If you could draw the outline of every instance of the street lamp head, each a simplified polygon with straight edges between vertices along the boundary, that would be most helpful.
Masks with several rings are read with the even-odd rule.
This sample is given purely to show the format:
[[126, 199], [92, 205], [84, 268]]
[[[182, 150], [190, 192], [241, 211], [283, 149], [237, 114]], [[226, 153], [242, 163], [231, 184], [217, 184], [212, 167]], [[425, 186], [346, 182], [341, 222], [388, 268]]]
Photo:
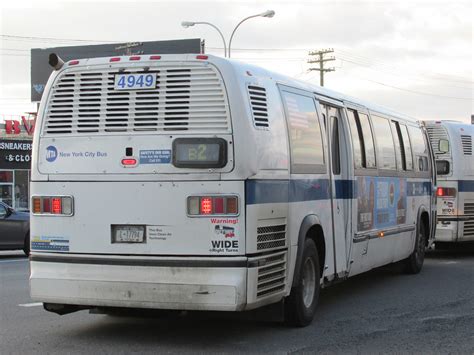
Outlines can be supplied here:
[[261, 17], [266, 17], [271, 18], [275, 15], [275, 11], [273, 10], [268, 10], [260, 14]]
[[184, 21], [180, 24], [184, 27], [187, 28], [195, 25], [195, 22], [185, 21]]

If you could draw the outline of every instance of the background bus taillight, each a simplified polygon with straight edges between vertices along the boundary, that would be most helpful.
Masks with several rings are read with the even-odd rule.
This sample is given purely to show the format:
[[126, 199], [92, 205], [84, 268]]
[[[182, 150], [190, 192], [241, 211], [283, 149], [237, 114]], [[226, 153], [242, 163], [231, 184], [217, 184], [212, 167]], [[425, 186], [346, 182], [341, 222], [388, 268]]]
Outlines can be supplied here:
[[192, 196], [188, 198], [187, 210], [188, 215], [193, 216], [225, 215], [238, 215], [238, 196]]
[[38, 215], [56, 215], [71, 216], [73, 213], [73, 198], [70, 196], [34, 196], [32, 198], [33, 214]]
[[439, 187], [438, 187], [436, 193], [438, 197], [455, 197], [456, 195], [456, 190], [455, 188]]

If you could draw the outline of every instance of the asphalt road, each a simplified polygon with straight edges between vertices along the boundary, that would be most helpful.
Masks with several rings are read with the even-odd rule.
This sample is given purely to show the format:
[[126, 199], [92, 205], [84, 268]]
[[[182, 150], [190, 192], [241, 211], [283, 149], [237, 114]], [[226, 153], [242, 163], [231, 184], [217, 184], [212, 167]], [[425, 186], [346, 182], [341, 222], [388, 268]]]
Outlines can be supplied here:
[[0, 252], [0, 354], [111, 353], [236, 353], [315, 353], [474, 353], [474, 250], [431, 252], [426, 259], [423, 271], [418, 275], [402, 275], [396, 267], [387, 267], [375, 270], [324, 290], [315, 321], [306, 328], [294, 329], [272, 322], [255, 320], [229, 313], [203, 313], [153, 317], [120, 317], [90, 314], [86, 311], [60, 316], [45, 311], [30, 299], [28, 287], [28, 261], [18, 252]]

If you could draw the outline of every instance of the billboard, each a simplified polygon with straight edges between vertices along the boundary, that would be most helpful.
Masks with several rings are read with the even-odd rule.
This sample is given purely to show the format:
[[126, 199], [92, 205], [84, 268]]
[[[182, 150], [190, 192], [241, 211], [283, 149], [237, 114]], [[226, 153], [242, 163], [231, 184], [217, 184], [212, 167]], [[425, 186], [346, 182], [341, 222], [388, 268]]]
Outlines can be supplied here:
[[76, 59], [141, 54], [170, 54], [193, 53], [204, 53], [204, 42], [199, 39], [185, 39], [183, 40], [153, 41], [147, 42], [118, 43], [112, 44], [75, 46], [48, 48], [39, 48], [31, 49], [31, 101], [34, 102], [40, 101], [43, 92], [48, 79], [53, 69], [48, 63], [48, 58], [51, 53], [55, 53], [65, 61]]

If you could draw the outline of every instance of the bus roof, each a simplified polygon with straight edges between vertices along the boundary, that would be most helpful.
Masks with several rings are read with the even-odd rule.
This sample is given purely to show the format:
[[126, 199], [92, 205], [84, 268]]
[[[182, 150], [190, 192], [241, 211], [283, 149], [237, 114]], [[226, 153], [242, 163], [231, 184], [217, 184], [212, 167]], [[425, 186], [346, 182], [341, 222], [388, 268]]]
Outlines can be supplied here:
[[149, 54], [145, 55], [139, 55], [103, 57], [74, 60], [67, 62], [64, 67], [79, 66], [86, 66], [103, 65], [107, 63], [124, 63], [138, 65], [141, 60], [146, 61], [158, 61], [162, 62], [166, 61], [209, 62], [219, 66], [231, 66], [239, 72], [244, 73], [256, 77], [269, 78], [279, 83], [312, 92], [316, 94], [357, 106], [362, 106], [372, 111], [387, 115], [396, 117], [414, 123], [419, 121], [412, 117], [402, 114], [391, 109], [356, 98], [301, 80], [265, 69], [265, 68], [244, 62], [239, 60], [223, 58], [218, 56], [203, 54], [170, 54], [158, 55]]

